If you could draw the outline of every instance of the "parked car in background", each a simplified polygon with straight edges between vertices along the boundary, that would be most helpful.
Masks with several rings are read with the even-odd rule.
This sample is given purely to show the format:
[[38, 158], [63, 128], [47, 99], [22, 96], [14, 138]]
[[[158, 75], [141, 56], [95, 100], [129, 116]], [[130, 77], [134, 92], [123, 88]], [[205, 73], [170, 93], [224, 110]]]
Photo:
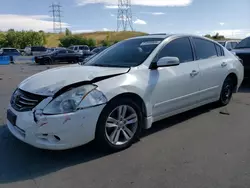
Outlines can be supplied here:
[[26, 47], [24, 50], [26, 55], [30, 55], [35, 56], [45, 54], [47, 50], [45, 47], [41, 46], [35, 46], [31, 47]]
[[96, 46], [92, 46], [88, 48], [91, 50], [89, 51], [91, 51], [96, 48], [98, 48]]
[[17, 49], [20, 53], [21, 55], [25, 55], [25, 53], [24, 49]]
[[106, 49], [108, 48], [104, 46], [99, 46], [101, 47], [97, 47], [91, 51], [93, 54], [97, 54], [101, 52]]
[[219, 45], [220, 44], [230, 51], [236, 47], [236, 45], [240, 42], [236, 40], [228, 40], [226, 41], [218, 41]]
[[21, 54], [17, 49], [13, 48], [1, 48], [0, 51], [0, 56], [20, 56]]
[[47, 48], [46, 52], [47, 54], [50, 53], [54, 52], [58, 50], [66, 49], [67, 48], [59, 47], [56, 47], [52, 48]]
[[54, 150], [68, 149], [85, 144], [93, 140], [97, 142], [99, 148], [104, 148], [115, 151], [127, 148], [140, 136], [141, 129], [149, 129], [153, 123], [160, 120], [209, 103], [216, 102], [222, 106], [229, 104], [233, 93], [237, 91], [243, 80], [243, 66], [237, 57], [214, 41], [199, 36], [181, 35], [168, 35], [150, 35], [128, 39], [118, 43], [93, 58], [84, 65], [77, 64], [48, 70], [29, 77], [20, 84], [13, 94], [7, 112], [7, 126], [11, 133], [19, 139], [35, 147]]
[[82, 54], [82, 55], [85, 54], [85, 53], [90, 51], [89, 47], [86, 45], [78, 45], [74, 46], [70, 46], [69, 49], [74, 51], [74, 52]]
[[91, 51], [84, 53], [80, 58], [80, 62], [84, 63], [85, 62], [89, 60], [90, 59], [104, 50], [108, 48], [106, 47], [100, 46], [102, 47], [97, 47], [95, 48]]
[[240, 42], [239, 43], [232, 51], [237, 56], [241, 59], [244, 66], [244, 73], [245, 77], [246, 77], [250, 78], [250, 37], [248, 37], [244, 39]]
[[66, 63], [78, 63], [79, 61], [80, 54], [68, 49], [58, 49], [60, 50], [55, 50], [55, 51], [50, 53], [41, 55], [39, 56], [35, 56], [35, 62], [38, 64], [52, 64], [61, 62]]

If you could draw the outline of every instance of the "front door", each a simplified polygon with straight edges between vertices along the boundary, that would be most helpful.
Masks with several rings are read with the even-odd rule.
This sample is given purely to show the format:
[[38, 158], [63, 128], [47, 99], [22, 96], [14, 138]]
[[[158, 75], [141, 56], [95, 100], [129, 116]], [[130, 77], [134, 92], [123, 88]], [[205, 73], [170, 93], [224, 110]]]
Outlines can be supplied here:
[[199, 94], [199, 80], [200, 76], [198, 63], [194, 60], [194, 56], [190, 41], [188, 37], [180, 38], [174, 40], [169, 43], [162, 49], [158, 55], [157, 59], [168, 56], [173, 57], [178, 57], [180, 61], [180, 65], [171, 67], [165, 67], [159, 68], [155, 70], [151, 70], [150, 75], [151, 78], [154, 79], [155, 87], [152, 92], [153, 114], [154, 120], [158, 120], [167, 115], [176, 111], [181, 110], [196, 104]]
[[55, 61], [60, 62], [67, 62], [67, 51], [65, 50], [60, 50], [56, 53], [55, 60]]

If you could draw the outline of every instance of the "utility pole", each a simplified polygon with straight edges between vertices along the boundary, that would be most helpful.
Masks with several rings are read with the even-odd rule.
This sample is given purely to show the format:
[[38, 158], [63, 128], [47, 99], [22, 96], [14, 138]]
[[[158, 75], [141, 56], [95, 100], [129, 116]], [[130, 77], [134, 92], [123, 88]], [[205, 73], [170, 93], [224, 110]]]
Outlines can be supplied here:
[[122, 31], [127, 31], [129, 28], [132, 32], [133, 30], [133, 22], [132, 17], [131, 0], [118, 0], [118, 6], [117, 23], [117, 31], [124, 30]]
[[62, 32], [61, 17], [61, 13], [62, 13], [61, 9], [62, 5], [61, 7], [60, 3], [52, 3], [52, 5], [50, 7], [50, 12], [52, 12], [53, 22], [53, 29], [54, 33], [59, 33], [57, 32], [61, 33]]

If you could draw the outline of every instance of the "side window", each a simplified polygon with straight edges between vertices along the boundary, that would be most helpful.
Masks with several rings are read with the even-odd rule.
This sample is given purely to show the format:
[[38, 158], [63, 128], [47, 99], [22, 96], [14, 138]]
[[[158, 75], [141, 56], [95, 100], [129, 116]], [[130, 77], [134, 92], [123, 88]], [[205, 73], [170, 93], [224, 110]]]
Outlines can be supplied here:
[[198, 60], [206, 59], [211, 58], [217, 57], [217, 53], [214, 43], [207, 40], [202, 39], [198, 38], [193, 38], [194, 43], [195, 45], [196, 55]]
[[75, 53], [75, 52], [71, 50], [67, 50], [67, 53]]
[[232, 47], [231, 42], [227, 42], [226, 44], [226, 48], [230, 50], [232, 49]]
[[236, 48], [237, 42], [232, 42], [232, 47], [234, 50], [235, 46]]
[[219, 56], [224, 56], [224, 51], [223, 50], [219, 45], [215, 44], [216, 49], [218, 57]]
[[189, 40], [189, 38], [185, 37], [186, 38], [182, 38], [176, 39], [167, 44], [161, 51], [158, 56], [158, 59], [169, 56], [174, 57], [178, 57], [180, 61], [180, 63], [189, 62], [194, 60], [193, 55], [191, 44]]
[[61, 54], [65, 54], [66, 52], [66, 50], [59, 50], [58, 53]]

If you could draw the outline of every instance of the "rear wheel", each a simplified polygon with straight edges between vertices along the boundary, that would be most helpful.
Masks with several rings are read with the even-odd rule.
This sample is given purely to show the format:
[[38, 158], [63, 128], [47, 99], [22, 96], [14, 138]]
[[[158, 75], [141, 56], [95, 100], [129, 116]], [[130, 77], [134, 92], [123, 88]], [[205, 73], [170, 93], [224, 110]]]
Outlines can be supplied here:
[[118, 151], [126, 148], [132, 145], [138, 136], [140, 132], [142, 121], [142, 115], [140, 109], [136, 103], [129, 99], [118, 99], [120, 100], [115, 100], [110, 103], [106, 106], [101, 114], [97, 124], [96, 135], [96, 141], [99, 147], [110, 150], [114, 151]]
[[231, 77], [227, 77], [223, 84], [221, 92], [219, 101], [218, 101], [220, 106], [224, 106], [228, 105], [231, 100], [234, 88], [234, 82], [232, 78]]

